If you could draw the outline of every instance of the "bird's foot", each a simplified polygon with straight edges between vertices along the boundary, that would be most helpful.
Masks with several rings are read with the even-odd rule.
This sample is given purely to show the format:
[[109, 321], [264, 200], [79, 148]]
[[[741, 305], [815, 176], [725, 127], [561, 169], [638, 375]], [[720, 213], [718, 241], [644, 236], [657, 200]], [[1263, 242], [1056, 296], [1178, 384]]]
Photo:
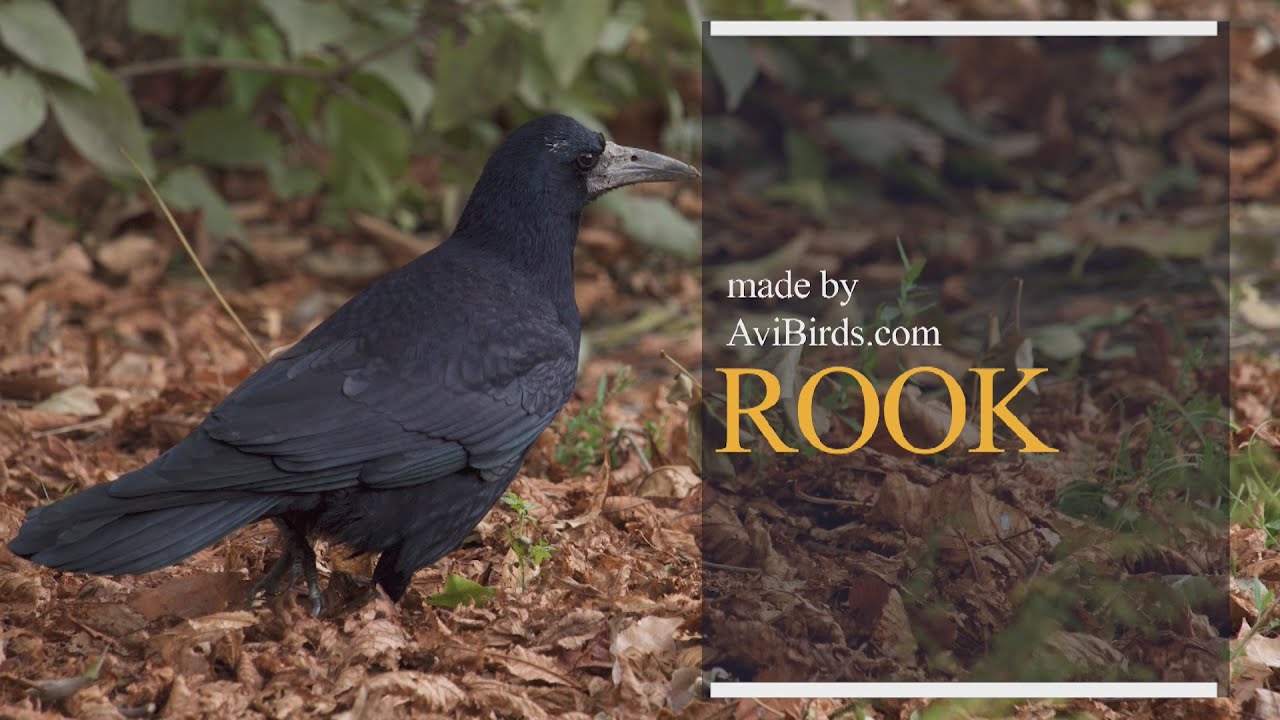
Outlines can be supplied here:
[[323, 595], [319, 587], [317, 572], [315, 564], [315, 556], [313, 552], [309, 552], [309, 558], [299, 560], [305, 578], [307, 589], [307, 595], [311, 603], [311, 613], [313, 618], [318, 618], [324, 608]]
[[334, 616], [345, 615], [356, 611], [383, 596], [376, 583], [368, 579], [335, 569], [330, 577], [326, 595], [332, 606], [325, 609]]
[[281, 556], [262, 579], [255, 583], [249, 592], [248, 606], [251, 610], [256, 597], [263, 592], [272, 595], [276, 594], [286, 569], [290, 571], [290, 581], [281, 592], [287, 592], [295, 586], [300, 575], [305, 579], [307, 594], [311, 604], [311, 613], [313, 617], [319, 617], [324, 607], [323, 596], [319, 586], [315, 553], [305, 538], [281, 523], [278, 523], [284, 548]]
[[252, 586], [248, 595], [246, 609], [252, 610], [255, 600], [260, 594], [275, 595], [279, 590], [280, 582], [287, 570], [292, 570], [289, 584], [285, 591], [292, 587], [296, 580], [298, 572], [298, 568], [292, 545], [287, 543], [282, 554], [263, 577]]

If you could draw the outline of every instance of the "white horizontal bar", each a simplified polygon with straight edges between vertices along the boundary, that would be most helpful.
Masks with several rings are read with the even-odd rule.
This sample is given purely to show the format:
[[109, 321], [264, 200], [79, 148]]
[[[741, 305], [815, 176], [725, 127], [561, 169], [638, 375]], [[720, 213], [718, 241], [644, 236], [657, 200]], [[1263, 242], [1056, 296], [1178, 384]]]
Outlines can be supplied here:
[[1059, 699], [1098, 698], [1217, 698], [1218, 686], [1212, 682], [848, 682], [711, 682], [710, 697], [716, 699], [743, 698], [835, 698], [840, 699], [905, 698], [980, 698], [1003, 699], [1043, 698]]
[[1141, 36], [1212, 37], [1218, 35], [1218, 23], [1214, 21], [722, 21], [712, 20], [710, 24], [710, 36], [884, 36], [903, 37], [941, 36], [1043, 36], [1120, 37]]

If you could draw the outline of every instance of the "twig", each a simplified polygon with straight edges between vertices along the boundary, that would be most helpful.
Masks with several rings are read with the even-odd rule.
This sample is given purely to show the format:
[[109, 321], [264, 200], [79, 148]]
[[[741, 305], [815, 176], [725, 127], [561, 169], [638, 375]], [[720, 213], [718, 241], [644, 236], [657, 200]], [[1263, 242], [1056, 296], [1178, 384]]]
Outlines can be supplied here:
[[719, 563], [703, 560], [702, 564], [704, 568], [709, 568], [728, 571], [757, 574], [763, 573], [763, 570], [759, 568], [752, 568]]
[[625, 428], [618, 428], [609, 441], [610, 450], [621, 447], [625, 442], [637, 456], [646, 474], [652, 474], [654, 470], [653, 465], [645, 455], [644, 450], [633, 436], [638, 435], [649, 438], [642, 430]]
[[757, 698], [749, 698], [758, 706], [780, 717], [787, 718], [787, 714], [766, 704]]
[[364, 65], [389, 55], [420, 36], [420, 30], [416, 27], [399, 35], [382, 45], [332, 68], [312, 67], [304, 65], [275, 63], [249, 58], [237, 58], [225, 57], [167, 58], [137, 62], [115, 68], [113, 72], [120, 78], [126, 78], [171, 72], [194, 70], [219, 70], [242, 71], [301, 78], [329, 82], [340, 82]]
[[845, 507], [869, 507], [873, 505], [874, 501], [862, 501], [833, 498], [825, 498], [808, 494], [801, 489], [799, 479], [796, 479], [793, 485], [793, 490], [798, 497], [806, 501], [814, 504], [838, 506]]
[[693, 384], [701, 392], [705, 394], [703, 386], [691, 372], [664, 350], [660, 350], [660, 356], [669, 362], [677, 368], [680, 374], [687, 376]]
[[91, 430], [100, 427], [108, 427], [118, 419], [118, 412], [115, 417], [110, 413], [106, 413], [99, 417], [91, 420], [80, 422], [32, 433], [32, 437], [36, 439], [86, 430]]
[[231, 307], [209, 275], [161, 196], [144, 170], [124, 148], [120, 146], [119, 151], [132, 166], [144, 182], [159, 205], [166, 219], [197, 268], [206, 283], [224, 309], [248, 341], [263, 363], [267, 362], [268, 358], [237, 314]]
[[386, 43], [350, 60], [335, 70], [338, 77], [342, 77], [369, 63], [387, 56], [420, 37], [422, 23], [420, 19], [413, 28], [393, 38]]
[[72, 618], [69, 620], [75, 625], [94, 637], [105, 642], [110, 647], [114, 648], [116, 645], [116, 639], [87, 625], [80, 621]]
[[183, 58], [178, 57], [144, 61], [122, 66], [114, 69], [114, 73], [121, 78], [126, 78], [171, 72], [193, 70], [236, 70], [325, 81], [335, 77], [334, 69], [311, 67], [300, 65], [275, 63], [246, 58], [209, 57]]
[[220, 70], [252, 72], [313, 80], [325, 84], [331, 93], [342, 97], [402, 129], [411, 130], [411, 126], [387, 110], [369, 102], [346, 83], [348, 78], [369, 63], [391, 54], [420, 36], [421, 28], [416, 27], [403, 33], [380, 46], [333, 67], [321, 68], [297, 64], [274, 63], [248, 58], [205, 57], [189, 58], [167, 58], [134, 63], [116, 68], [114, 72], [120, 79], [170, 72], [194, 70]]
[[334, 80], [330, 87], [333, 94], [343, 98], [365, 111], [377, 116], [385, 122], [394, 125], [407, 132], [412, 131], [412, 126], [392, 112], [370, 101], [341, 80]]

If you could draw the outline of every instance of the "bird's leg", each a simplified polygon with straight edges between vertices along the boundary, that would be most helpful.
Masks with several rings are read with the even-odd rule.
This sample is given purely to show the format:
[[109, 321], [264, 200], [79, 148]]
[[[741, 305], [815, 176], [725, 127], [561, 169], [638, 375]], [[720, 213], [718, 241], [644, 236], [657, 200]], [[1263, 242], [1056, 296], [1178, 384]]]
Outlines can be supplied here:
[[285, 592], [292, 588], [300, 575], [304, 576], [308, 590], [308, 597], [311, 601], [313, 617], [318, 617], [323, 607], [322, 595], [319, 588], [316, 566], [316, 555], [303, 535], [295, 530], [286, 523], [277, 518], [275, 522], [279, 531], [283, 549], [281, 556], [264, 577], [251, 588], [248, 602], [250, 609], [256, 596], [263, 592], [275, 594], [286, 570], [290, 570], [290, 580]]
[[247, 601], [247, 609], [251, 610], [254, 602], [258, 595], [264, 593], [271, 595], [275, 595], [286, 570], [292, 569], [292, 576], [289, 587], [293, 586], [297, 576], [297, 566], [295, 555], [294, 546], [286, 542], [281, 555], [266, 574], [257, 582], [250, 589]]
[[295, 574], [300, 566], [307, 586], [307, 594], [312, 606], [312, 617], [319, 617], [323, 609], [323, 599], [319, 586], [316, 565], [316, 556], [309, 544], [302, 540], [297, 548], [299, 552], [295, 560]]

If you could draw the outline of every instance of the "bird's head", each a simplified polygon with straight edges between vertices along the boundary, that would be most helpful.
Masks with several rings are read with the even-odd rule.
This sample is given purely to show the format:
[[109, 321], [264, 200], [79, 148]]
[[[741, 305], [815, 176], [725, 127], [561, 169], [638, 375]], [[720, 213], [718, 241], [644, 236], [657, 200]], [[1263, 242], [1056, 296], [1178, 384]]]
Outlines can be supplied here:
[[519, 196], [535, 199], [541, 207], [556, 206], [576, 214], [588, 203], [611, 190], [630, 184], [680, 180], [699, 177], [699, 172], [684, 162], [650, 151], [620, 145], [607, 140], [599, 133], [564, 115], [549, 115], [531, 121], [516, 129], [495, 152], [486, 165], [473, 194], [500, 194], [512, 199]]

